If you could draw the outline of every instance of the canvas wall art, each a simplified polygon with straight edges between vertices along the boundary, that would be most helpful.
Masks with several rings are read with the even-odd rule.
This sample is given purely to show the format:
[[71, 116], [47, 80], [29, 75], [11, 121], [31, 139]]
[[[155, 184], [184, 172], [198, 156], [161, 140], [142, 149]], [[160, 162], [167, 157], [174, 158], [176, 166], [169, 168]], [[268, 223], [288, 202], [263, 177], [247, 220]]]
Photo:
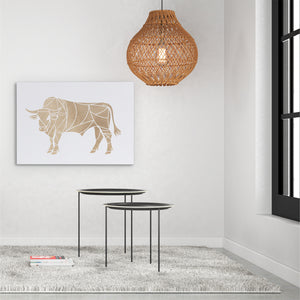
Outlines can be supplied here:
[[134, 164], [134, 88], [132, 82], [18, 82], [17, 87], [17, 164], [86, 164], [91, 165]]

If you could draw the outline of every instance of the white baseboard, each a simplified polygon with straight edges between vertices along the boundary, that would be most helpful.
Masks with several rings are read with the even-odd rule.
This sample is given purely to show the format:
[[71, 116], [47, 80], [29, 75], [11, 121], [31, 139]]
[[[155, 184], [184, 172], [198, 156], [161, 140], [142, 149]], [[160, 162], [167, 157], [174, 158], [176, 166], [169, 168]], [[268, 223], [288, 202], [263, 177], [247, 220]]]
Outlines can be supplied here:
[[[52, 246], [50, 245], [61, 246], [77, 246], [77, 238], [0, 238], [0, 245], [32, 246], [45, 245]], [[214, 248], [223, 248], [223, 237], [211, 238], [184, 238], [186, 237], [173, 238], [161, 237], [161, 245], [196, 246], [204, 246]], [[81, 246], [104, 246], [104, 238], [81, 238]], [[134, 239], [134, 245], [149, 245], [149, 237], [145, 238], [138, 237]], [[113, 238], [113, 237], [108, 240], [109, 245], [123, 245], [123, 238]], [[153, 235], [153, 245], [157, 244], [157, 237]], [[128, 245], [130, 245], [130, 234], [127, 238]]]
[[262, 254], [248, 248], [238, 243], [226, 238], [224, 238], [223, 244], [225, 249], [233, 253], [268, 271], [294, 285], [300, 287], [300, 272], [276, 261]]

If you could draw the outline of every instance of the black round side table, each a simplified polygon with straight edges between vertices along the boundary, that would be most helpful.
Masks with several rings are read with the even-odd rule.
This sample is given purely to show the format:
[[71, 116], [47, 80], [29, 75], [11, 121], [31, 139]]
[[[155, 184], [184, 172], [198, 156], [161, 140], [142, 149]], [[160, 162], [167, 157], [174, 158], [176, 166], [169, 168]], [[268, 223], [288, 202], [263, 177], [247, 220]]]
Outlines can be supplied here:
[[141, 202], [116, 202], [114, 203], [108, 203], [104, 204], [105, 208], [105, 267], [107, 267], [107, 208], [118, 210], [122, 210], [126, 213], [128, 209], [131, 213], [131, 263], [133, 260], [133, 211], [150, 211], [150, 265], [152, 262], [152, 211], [158, 211], [158, 272], [160, 272], [160, 211], [168, 209], [172, 207], [172, 204], [163, 203]]
[[[140, 195], [146, 192], [147, 191], [139, 189], [117, 188], [93, 188], [89, 189], [81, 189], [77, 190], [78, 194], [78, 257], [80, 257], [80, 195], [82, 194], [89, 195], [110, 196], [123, 196], [124, 198], [124, 203], [126, 203], [126, 197], [129, 196], [131, 197], [131, 202], [133, 202], [133, 196], [136, 195]], [[124, 211], [124, 253], [126, 253], [126, 211]]]

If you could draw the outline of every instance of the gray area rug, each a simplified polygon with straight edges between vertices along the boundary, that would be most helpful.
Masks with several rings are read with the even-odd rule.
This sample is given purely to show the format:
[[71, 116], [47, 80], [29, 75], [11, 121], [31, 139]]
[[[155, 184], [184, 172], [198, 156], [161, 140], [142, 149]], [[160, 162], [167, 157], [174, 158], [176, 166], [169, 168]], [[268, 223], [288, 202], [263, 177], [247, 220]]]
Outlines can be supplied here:
[[[81, 258], [77, 258], [77, 247], [39, 247], [1, 246], [0, 251], [0, 292], [93, 292], [97, 293], [114, 292], [127, 292], [198, 293], [280, 293], [280, 287], [259, 276], [252, 274], [239, 263], [231, 259], [218, 250], [203, 247], [173, 246], [161, 248], [161, 272], [157, 273], [157, 253], [153, 248], [153, 263], [149, 265], [149, 248], [145, 246], [134, 246], [134, 262], [130, 263], [130, 252], [124, 255], [122, 247], [109, 246], [108, 251], [108, 268], [104, 267], [104, 247], [82, 247]], [[74, 259], [75, 267], [29, 267], [29, 255], [63, 255]]]

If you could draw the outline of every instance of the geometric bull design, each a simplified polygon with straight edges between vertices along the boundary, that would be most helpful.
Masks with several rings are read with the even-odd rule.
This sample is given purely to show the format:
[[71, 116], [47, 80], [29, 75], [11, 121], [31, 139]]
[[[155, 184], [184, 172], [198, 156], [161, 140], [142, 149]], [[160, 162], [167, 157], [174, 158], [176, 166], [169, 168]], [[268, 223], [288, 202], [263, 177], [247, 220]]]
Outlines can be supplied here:
[[82, 135], [88, 130], [93, 127], [95, 132], [95, 136], [96, 142], [90, 153], [95, 153], [98, 149], [103, 137], [106, 139], [107, 145], [107, 149], [105, 154], [110, 154], [113, 149], [111, 141], [112, 134], [110, 130], [110, 122], [112, 121], [114, 128], [114, 134], [118, 136], [121, 132], [117, 127], [114, 120], [114, 116], [112, 106], [106, 103], [88, 103], [74, 102], [52, 97], [45, 100], [42, 108], [37, 110], [30, 110], [26, 109], [31, 115], [31, 119], [39, 119], [39, 130], [46, 133], [50, 139], [50, 146], [47, 153], [57, 154], [59, 150], [58, 144], [63, 133], [68, 132], [76, 132]]

